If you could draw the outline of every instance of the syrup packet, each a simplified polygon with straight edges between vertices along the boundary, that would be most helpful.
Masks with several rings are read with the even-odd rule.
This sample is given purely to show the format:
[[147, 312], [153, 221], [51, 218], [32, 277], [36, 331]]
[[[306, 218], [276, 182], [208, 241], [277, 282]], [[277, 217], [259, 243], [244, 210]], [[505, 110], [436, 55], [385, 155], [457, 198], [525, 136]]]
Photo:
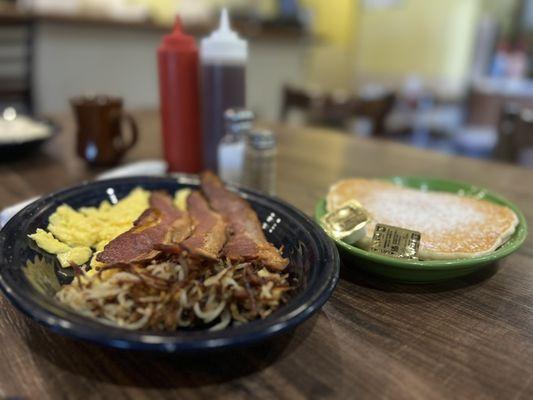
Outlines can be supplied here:
[[421, 233], [416, 231], [383, 224], [377, 224], [373, 236], [370, 251], [383, 255], [392, 257], [410, 259], [418, 259], [418, 253], [421, 237]]

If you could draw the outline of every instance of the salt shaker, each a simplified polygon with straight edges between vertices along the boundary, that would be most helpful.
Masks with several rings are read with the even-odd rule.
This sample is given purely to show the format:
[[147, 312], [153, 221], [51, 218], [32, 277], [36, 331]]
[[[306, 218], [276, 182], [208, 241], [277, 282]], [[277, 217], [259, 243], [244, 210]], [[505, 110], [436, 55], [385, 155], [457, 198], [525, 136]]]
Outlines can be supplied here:
[[260, 191], [271, 195], [275, 194], [276, 180], [276, 161], [277, 149], [275, 137], [270, 130], [253, 130], [248, 134], [245, 153], [244, 174], [243, 184], [248, 188]]
[[225, 125], [225, 133], [218, 146], [217, 156], [218, 162], [218, 173], [222, 180], [229, 183], [238, 184], [242, 184], [246, 142], [246, 137], [251, 129], [254, 116], [252, 111], [242, 108], [227, 109], [224, 115]]

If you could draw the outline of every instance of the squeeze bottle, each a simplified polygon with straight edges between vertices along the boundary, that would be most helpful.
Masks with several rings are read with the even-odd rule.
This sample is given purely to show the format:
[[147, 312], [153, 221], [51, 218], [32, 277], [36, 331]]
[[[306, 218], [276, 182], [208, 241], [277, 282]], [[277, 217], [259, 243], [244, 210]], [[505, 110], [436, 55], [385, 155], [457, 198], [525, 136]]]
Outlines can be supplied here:
[[223, 9], [220, 18], [219, 27], [209, 37], [202, 39], [200, 48], [201, 70], [203, 142], [203, 154], [205, 167], [212, 170], [216, 171], [218, 166], [217, 153], [218, 146], [224, 135], [225, 128], [224, 115], [225, 111], [231, 108], [240, 108], [245, 106], [245, 72], [248, 53], [247, 42], [239, 37], [237, 33], [231, 30], [227, 10]]
[[179, 17], [177, 16], [173, 32], [164, 37], [158, 49], [158, 59], [161, 119], [163, 136], [163, 152], [170, 172], [178, 172], [197, 173], [203, 169], [201, 139], [198, 58], [198, 51], [194, 39], [183, 33]]

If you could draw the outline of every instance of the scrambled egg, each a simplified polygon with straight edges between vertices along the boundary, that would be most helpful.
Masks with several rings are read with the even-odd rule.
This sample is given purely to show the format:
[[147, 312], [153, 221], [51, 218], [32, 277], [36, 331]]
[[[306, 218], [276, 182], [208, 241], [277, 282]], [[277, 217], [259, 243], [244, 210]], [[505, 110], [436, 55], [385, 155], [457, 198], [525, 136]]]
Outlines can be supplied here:
[[[93, 270], [104, 265], [96, 260], [97, 254], [102, 251], [107, 243], [132, 227], [134, 222], [149, 206], [149, 200], [150, 192], [140, 188], [136, 188], [127, 196], [115, 204], [104, 201], [97, 207], [86, 207], [76, 210], [65, 204], [61, 205], [49, 218], [47, 230], [39, 229], [29, 237], [34, 240], [39, 247], [49, 253], [56, 255], [62, 267], [67, 268], [73, 263], [80, 266], [88, 263]], [[190, 189], [183, 189], [176, 192], [174, 198], [174, 204], [178, 209], [185, 210], [187, 198], [191, 191]]]
[[187, 210], [187, 199], [191, 192], [191, 189], [187, 188], [179, 190], [175, 193], [174, 202], [174, 206], [180, 210], [185, 211]]
[[104, 201], [97, 207], [87, 207], [81, 208], [77, 211], [65, 204], [59, 206], [55, 212], [50, 216], [47, 231], [39, 229], [33, 235], [29, 235], [37, 244], [42, 249], [52, 254], [56, 254], [62, 267], [70, 267], [72, 262], [78, 265], [86, 264], [91, 259], [91, 266], [100, 266], [93, 255], [102, 250], [107, 243], [132, 227], [133, 223], [149, 205], [148, 201], [150, 192], [137, 187], [126, 197], [113, 205], [108, 201]]
[[149, 191], [137, 188], [126, 197], [113, 206], [107, 201], [102, 202], [99, 207], [85, 207], [77, 211], [66, 205], [61, 205], [49, 219], [48, 231], [52, 233], [57, 239], [71, 247], [80, 246], [91, 247], [101, 250], [109, 241], [131, 228], [133, 223], [143, 211], [148, 208]]
[[72, 263], [79, 265], [83, 265], [92, 257], [92, 252], [91, 248], [87, 247], [74, 247], [65, 252], [58, 254], [57, 257], [62, 267], [70, 267]]
[[37, 229], [36, 233], [28, 236], [33, 239], [40, 248], [52, 254], [58, 254], [66, 252], [70, 250], [70, 247], [56, 239], [52, 234], [42, 229]]

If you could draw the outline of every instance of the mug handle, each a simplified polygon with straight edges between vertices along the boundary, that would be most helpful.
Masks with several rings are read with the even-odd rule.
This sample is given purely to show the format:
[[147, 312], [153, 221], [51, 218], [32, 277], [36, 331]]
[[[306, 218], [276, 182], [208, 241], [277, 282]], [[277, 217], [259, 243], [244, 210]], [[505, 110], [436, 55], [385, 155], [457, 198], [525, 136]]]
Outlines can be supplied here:
[[131, 133], [131, 137], [129, 143], [126, 143], [126, 139], [125, 141], [123, 131], [121, 128], [121, 135], [125, 144], [119, 151], [123, 154], [129, 150], [134, 147], [138, 140], [139, 134], [138, 126], [134, 118], [129, 114], [123, 111], [120, 115], [121, 120], [126, 121], [130, 128]]

